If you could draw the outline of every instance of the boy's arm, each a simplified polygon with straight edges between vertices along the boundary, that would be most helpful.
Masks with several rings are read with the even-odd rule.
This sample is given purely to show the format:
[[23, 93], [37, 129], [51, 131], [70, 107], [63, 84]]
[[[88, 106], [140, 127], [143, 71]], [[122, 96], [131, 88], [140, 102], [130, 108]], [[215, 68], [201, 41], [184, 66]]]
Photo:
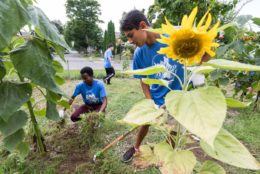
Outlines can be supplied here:
[[71, 105], [76, 97], [77, 96], [71, 96], [71, 98], [70, 98], [68, 103], [70, 104], [68, 105]]
[[140, 79], [140, 83], [144, 94], [147, 99], [151, 99], [152, 98], [151, 95], [150, 90], [150, 86], [142, 82], [142, 79]]
[[106, 107], [107, 107], [107, 97], [106, 96], [102, 98], [102, 104], [100, 109], [99, 112], [104, 112]]

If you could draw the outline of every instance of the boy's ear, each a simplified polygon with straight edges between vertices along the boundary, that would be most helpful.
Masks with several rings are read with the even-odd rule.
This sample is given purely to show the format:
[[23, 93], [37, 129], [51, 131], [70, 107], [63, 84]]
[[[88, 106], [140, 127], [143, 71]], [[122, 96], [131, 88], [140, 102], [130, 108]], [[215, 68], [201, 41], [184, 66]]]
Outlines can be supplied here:
[[142, 20], [139, 24], [139, 29], [146, 29], [147, 28], [147, 24], [143, 21]]

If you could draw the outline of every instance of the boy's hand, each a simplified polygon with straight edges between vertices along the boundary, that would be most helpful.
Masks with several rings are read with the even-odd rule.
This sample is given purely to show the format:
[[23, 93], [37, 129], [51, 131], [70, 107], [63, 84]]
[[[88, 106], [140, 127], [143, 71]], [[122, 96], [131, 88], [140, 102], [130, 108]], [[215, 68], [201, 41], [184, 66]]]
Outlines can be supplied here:
[[73, 103], [74, 99], [72, 98], [68, 101], [69, 105], [71, 105]]

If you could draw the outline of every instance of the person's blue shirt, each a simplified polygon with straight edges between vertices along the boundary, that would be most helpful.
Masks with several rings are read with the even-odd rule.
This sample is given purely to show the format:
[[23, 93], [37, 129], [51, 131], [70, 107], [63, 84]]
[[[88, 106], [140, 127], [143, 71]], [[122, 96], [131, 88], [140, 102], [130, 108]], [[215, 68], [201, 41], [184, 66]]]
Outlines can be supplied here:
[[113, 56], [112, 53], [111, 49], [107, 49], [104, 54], [104, 67], [107, 68], [111, 68], [112, 66], [110, 60], [111, 57]]
[[[183, 82], [184, 71], [183, 66], [183, 65], [172, 59], [168, 58], [164, 55], [156, 53], [163, 47], [166, 47], [166, 45], [158, 42], [155, 42], [154, 44], [150, 46], [146, 45], [146, 44], [141, 47], [136, 48], [133, 59], [133, 68], [134, 70], [146, 68], [159, 64], [163, 65], [170, 71], [178, 75]], [[153, 101], [154, 100], [155, 104], [160, 106], [164, 104], [165, 102], [165, 98], [166, 94], [170, 91], [167, 87], [159, 85], [153, 84], [154, 85], [150, 85], [150, 90]], [[147, 78], [161, 79], [168, 80], [169, 82], [169, 87], [173, 90], [181, 90], [181, 85], [177, 78], [169, 72], [164, 72], [166, 73], [160, 73], [153, 75], [148, 76]], [[146, 78], [146, 76], [134, 75], [134, 78], [139, 78], [137, 79]]]
[[102, 104], [102, 101], [103, 97], [106, 97], [106, 91], [103, 82], [102, 82], [98, 80], [94, 79], [93, 82], [94, 83], [90, 86], [88, 85], [83, 81], [77, 84], [75, 90], [73, 94], [73, 97], [75, 97], [80, 94], [81, 94], [82, 97], [85, 104], [88, 105], [97, 105]]

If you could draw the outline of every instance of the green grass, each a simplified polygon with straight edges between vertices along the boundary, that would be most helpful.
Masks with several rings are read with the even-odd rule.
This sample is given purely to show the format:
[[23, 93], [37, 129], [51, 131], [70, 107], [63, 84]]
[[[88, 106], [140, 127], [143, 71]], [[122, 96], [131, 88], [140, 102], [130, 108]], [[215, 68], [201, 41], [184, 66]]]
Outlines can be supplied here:
[[[95, 133], [93, 140], [89, 140], [82, 131], [74, 131], [74, 124], [68, 119], [64, 128], [58, 128], [57, 123], [48, 121], [44, 118], [37, 118], [44, 135], [48, 150], [46, 156], [41, 156], [33, 152], [22, 162], [15, 154], [7, 155], [5, 151], [0, 151], [0, 173], [13, 173], [17, 172], [21, 174], [33, 173], [37, 174], [72, 173], [83, 174], [87, 173], [94, 174], [158, 174], [159, 170], [155, 168], [147, 169], [149, 170], [135, 172], [135, 170], [131, 165], [122, 163], [120, 159], [123, 153], [128, 147], [132, 146], [135, 141], [135, 132], [124, 140], [116, 145], [104, 154], [96, 163], [92, 163], [91, 160], [94, 154], [117, 137], [129, 130], [128, 126], [119, 124], [115, 121], [122, 119], [129, 109], [138, 101], [145, 98], [140, 87], [139, 81], [125, 78], [112, 78], [112, 85], [106, 85], [108, 96], [108, 106], [106, 110], [106, 118], [100, 129]], [[260, 121], [260, 116], [259, 112], [252, 112], [252, 108], [242, 110], [238, 110], [238, 114], [229, 115], [226, 120], [224, 127], [245, 144], [254, 155], [259, 159], [260, 145], [260, 133], [259, 129]], [[161, 134], [154, 129], [150, 129], [148, 136], [145, 139], [144, 143], [160, 142], [163, 138]], [[229, 174], [255, 174], [256, 172], [236, 168], [224, 165]], [[75, 86], [79, 81], [69, 80], [62, 87], [66, 94], [71, 95]], [[77, 97], [74, 104], [82, 104], [81, 97]], [[84, 121], [79, 124], [79, 130], [84, 130]], [[69, 110], [65, 112], [69, 116], [73, 110]], [[71, 74], [77, 75], [79, 71], [72, 71]], [[95, 74], [103, 73], [105, 72], [95, 70]], [[56, 151], [61, 151], [61, 153], [56, 153]]]

